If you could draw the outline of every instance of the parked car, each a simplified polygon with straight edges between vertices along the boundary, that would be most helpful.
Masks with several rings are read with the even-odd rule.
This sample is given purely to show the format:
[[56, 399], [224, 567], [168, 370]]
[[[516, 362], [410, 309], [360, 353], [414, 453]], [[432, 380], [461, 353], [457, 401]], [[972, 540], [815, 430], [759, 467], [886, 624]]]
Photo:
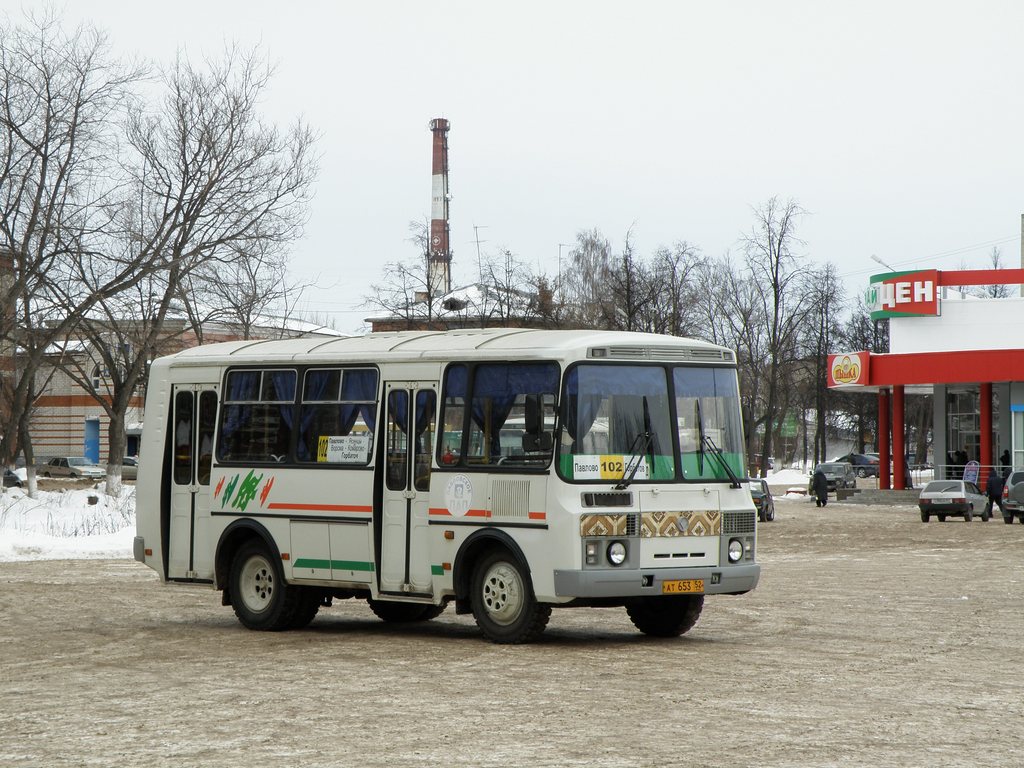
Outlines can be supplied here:
[[[837, 489], [856, 488], [856, 476], [853, 466], [846, 462], [828, 462], [816, 465], [815, 472], [820, 469], [825, 475], [827, 482], [827, 490], [834, 493]], [[808, 484], [808, 493], [813, 495], [813, 471]]]
[[23, 482], [19, 476], [15, 472], [10, 469], [5, 468], [4, 470], [2, 483], [4, 488], [11, 487], [23, 487]]
[[54, 457], [44, 464], [37, 467], [37, 472], [40, 476], [48, 478], [55, 477], [94, 479], [99, 479], [104, 477], [106, 473], [102, 467], [92, 463], [83, 457]]
[[1004, 524], [1012, 524], [1015, 515], [1019, 520], [1024, 525], [1024, 470], [1014, 470], [1005, 479], [1002, 495], [1002, 512]]
[[858, 477], [878, 477], [880, 462], [878, 457], [867, 454], [850, 453], [836, 459], [835, 462], [847, 462], [853, 465], [855, 472]]
[[763, 479], [747, 479], [746, 484], [750, 491], [753, 502], [758, 514], [758, 518], [760, 522], [769, 522], [774, 520], [775, 516], [774, 502], [767, 481]]
[[137, 480], [138, 461], [136, 457], [127, 456], [122, 459], [121, 472], [122, 480]]
[[944, 522], [947, 516], [962, 516], [966, 522], [970, 522], [976, 512], [981, 516], [982, 521], [987, 521], [989, 517], [987, 506], [988, 499], [974, 483], [962, 480], [933, 480], [925, 485], [919, 496], [919, 506], [922, 522], [929, 522], [931, 515], [936, 515], [940, 522]]

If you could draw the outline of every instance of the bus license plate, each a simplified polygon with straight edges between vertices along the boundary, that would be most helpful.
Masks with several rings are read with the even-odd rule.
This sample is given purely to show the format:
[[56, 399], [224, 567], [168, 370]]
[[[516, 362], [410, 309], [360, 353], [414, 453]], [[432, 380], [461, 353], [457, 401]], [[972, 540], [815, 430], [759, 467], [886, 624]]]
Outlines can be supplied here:
[[662, 582], [662, 594], [703, 594], [704, 590], [704, 579], [684, 579], [682, 580], [667, 580]]

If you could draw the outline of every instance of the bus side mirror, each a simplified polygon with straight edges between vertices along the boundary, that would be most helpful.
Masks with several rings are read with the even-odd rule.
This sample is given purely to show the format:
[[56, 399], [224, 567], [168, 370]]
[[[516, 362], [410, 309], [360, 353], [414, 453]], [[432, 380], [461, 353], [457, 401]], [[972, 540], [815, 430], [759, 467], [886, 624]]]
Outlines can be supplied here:
[[543, 429], [543, 420], [541, 400], [540, 396], [536, 394], [529, 394], [525, 396], [524, 411], [525, 432], [530, 435], [537, 435], [541, 433]]
[[523, 452], [551, 451], [553, 444], [552, 433], [544, 431], [542, 404], [541, 396], [537, 394], [528, 394], [525, 399], [524, 408], [524, 434], [522, 440]]

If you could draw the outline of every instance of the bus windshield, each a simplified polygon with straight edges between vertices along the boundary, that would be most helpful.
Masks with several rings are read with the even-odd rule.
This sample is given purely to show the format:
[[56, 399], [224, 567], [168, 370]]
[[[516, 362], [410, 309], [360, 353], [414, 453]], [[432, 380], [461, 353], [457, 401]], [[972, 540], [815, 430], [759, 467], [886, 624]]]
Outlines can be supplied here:
[[[580, 364], [566, 374], [562, 411], [559, 472], [565, 479], [577, 481], [619, 482], [626, 481], [707, 480], [717, 481], [729, 479], [726, 463], [736, 476], [744, 474], [743, 446], [738, 387], [734, 369], [679, 366]], [[676, 420], [676, 435], [672, 426], [673, 412]]]

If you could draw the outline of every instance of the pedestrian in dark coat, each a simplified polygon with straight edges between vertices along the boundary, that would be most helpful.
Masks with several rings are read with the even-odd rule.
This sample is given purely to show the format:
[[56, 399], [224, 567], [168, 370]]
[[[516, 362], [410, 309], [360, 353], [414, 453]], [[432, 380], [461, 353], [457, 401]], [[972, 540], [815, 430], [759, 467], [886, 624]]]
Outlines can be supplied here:
[[1000, 472], [993, 468], [989, 475], [986, 485], [986, 494], [988, 498], [988, 502], [986, 506], [986, 516], [991, 516], [993, 509], [993, 504], [999, 505], [1000, 513], [1002, 513], [1002, 493], [1005, 480]]
[[823, 507], [827, 505], [828, 489], [828, 481], [823, 471], [819, 468], [813, 473], [812, 480], [812, 486], [815, 497], [816, 507]]

